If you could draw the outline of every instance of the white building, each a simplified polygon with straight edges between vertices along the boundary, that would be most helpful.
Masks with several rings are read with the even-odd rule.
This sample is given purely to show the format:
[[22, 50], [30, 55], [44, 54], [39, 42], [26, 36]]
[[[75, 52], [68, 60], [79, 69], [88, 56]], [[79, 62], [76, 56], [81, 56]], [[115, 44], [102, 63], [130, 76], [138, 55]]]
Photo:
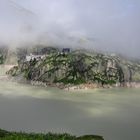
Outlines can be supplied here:
[[25, 60], [28, 61], [35, 59], [37, 60], [42, 59], [46, 56], [44, 55], [37, 55], [29, 54], [31, 55], [27, 55]]

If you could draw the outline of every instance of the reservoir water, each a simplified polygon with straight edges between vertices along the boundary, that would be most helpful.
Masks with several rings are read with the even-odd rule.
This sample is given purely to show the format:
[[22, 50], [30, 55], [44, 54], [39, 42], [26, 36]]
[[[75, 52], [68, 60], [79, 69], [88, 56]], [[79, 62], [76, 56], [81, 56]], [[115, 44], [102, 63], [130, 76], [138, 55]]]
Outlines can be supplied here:
[[[127, 89], [123, 88], [109, 89], [103, 89], [85, 90], [69, 92], [57, 89], [58, 88], [45, 88], [30, 86], [32, 85], [21, 84], [0, 79], [0, 128], [7, 130], [15, 131], [38, 132], [49, 132], [47, 131], [56, 132], [65, 132], [76, 135], [95, 134], [101, 135], [107, 140], [140, 140], [140, 89], [135, 89], [131, 88]], [[0, 68], [3, 72], [5, 71], [1, 68]]]

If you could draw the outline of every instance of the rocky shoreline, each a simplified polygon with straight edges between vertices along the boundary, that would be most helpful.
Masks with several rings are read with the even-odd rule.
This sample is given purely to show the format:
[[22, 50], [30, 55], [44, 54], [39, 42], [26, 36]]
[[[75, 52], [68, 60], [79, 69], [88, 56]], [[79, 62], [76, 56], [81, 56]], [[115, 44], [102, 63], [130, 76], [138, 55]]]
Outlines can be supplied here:
[[64, 90], [68, 91], [79, 90], [83, 90], [96, 89], [107, 88], [105, 89], [112, 88], [120, 88], [118, 87], [127, 88], [140, 88], [140, 82], [136, 82], [126, 83], [123, 85], [122, 85], [119, 83], [118, 83], [111, 85], [107, 84], [109, 85], [104, 85], [102, 86], [101, 84], [93, 83], [87, 83], [76, 85], [72, 84], [56, 83], [47, 83], [40, 81], [36, 81], [30, 80], [32, 81], [27, 80], [24, 78], [20, 76], [21, 77], [16, 76], [18, 77], [14, 77], [7, 75], [1, 75], [0, 78], [1, 81], [9, 81], [21, 83], [29, 84], [33, 86], [44, 87], [54, 87]]
[[47, 84], [40, 81], [30, 81], [29, 83], [34, 86], [47, 87], [56, 87], [60, 89], [68, 91], [79, 90], [86, 90], [91, 89], [104, 88], [108, 89], [109, 88], [116, 88], [120, 87], [125, 88], [140, 88], [140, 83], [133, 82], [129, 83], [125, 83], [125, 85], [123, 85], [123, 86], [118, 83], [113, 85], [104, 85], [104, 86], [94, 83], [88, 83], [77, 85], [70, 84], [66, 84], [66, 85], [62, 83], [51, 83]]

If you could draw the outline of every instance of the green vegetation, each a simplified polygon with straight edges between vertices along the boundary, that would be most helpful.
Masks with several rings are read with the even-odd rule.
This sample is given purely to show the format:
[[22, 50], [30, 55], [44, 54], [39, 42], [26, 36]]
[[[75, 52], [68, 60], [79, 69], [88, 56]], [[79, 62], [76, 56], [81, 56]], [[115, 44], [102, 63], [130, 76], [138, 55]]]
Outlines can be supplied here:
[[6, 56], [8, 51], [8, 48], [5, 46], [1, 47], [0, 48], [0, 64], [4, 64], [5, 60], [6, 60]]
[[3, 55], [0, 55], [0, 64], [3, 64], [4, 63], [4, 59]]
[[35, 59], [31, 60], [28, 62], [24, 61], [24, 62], [19, 61], [19, 63], [18, 67], [15, 67], [7, 73], [13, 76], [17, 76], [22, 74], [27, 80], [38, 81], [44, 82], [44, 83], [48, 84], [57, 83], [70, 84], [77, 85], [85, 83], [95, 83], [101, 85], [101, 86], [106, 85], [112, 85], [116, 83], [120, 83], [121, 85], [125, 85], [125, 83], [129, 82], [138, 81], [140, 78], [136, 76], [140, 76], [140, 65], [139, 63], [130, 61], [118, 56], [98, 53], [91, 53], [80, 51], [74, 51], [67, 54], [63, 54], [59, 53], [56, 49], [53, 53], [49, 53], [45, 58], [39, 60]]
[[104, 139], [100, 136], [89, 135], [85, 136], [78, 137], [72, 136], [68, 134], [54, 134], [50, 133], [46, 134], [41, 134], [29, 133], [31, 134], [26, 133], [18, 132], [20, 133], [14, 132], [9, 132], [4, 130], [0, 130], [0, 140], [102, 140]]

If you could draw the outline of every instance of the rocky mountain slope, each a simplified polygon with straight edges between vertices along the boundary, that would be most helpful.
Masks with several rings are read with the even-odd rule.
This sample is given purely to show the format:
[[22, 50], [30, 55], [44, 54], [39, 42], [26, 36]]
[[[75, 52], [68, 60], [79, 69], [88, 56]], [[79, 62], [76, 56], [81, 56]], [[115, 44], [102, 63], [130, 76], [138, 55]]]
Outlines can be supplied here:
[[8, 48], [5, 46], [0, 46], [0, 64], [6, 63], [5, 62], [8, 51]]
[[6, 73], [13, 76], [21, 76], [21, 75], [26, 79], [32, 81], [39, 81], [44, 83], [48, 85], [54, 85], [52, 84], [61, 85], [59, 84], [66, 85], [76, 85], [88, 83], [96, 83], [96, 84], [101, 86], [108, 85], [113, 85], [117, 84], [120, 86], [124, 86], [128, 84], [126, 83], [139, 82], [140, 80], [140, 66], [139, 62], [127, 60], [125, 58], [117, 56], [113, 54], [111, 55], [93, 52], [93, 53], [82, 51], [73, 51], [69, 53], [63, 53], [55, 52], [45, 56], [42, 60], [41, 57], [39, 60], [35, 58], [29, 61], [19, 61], [18, 66], [16, 66]]

